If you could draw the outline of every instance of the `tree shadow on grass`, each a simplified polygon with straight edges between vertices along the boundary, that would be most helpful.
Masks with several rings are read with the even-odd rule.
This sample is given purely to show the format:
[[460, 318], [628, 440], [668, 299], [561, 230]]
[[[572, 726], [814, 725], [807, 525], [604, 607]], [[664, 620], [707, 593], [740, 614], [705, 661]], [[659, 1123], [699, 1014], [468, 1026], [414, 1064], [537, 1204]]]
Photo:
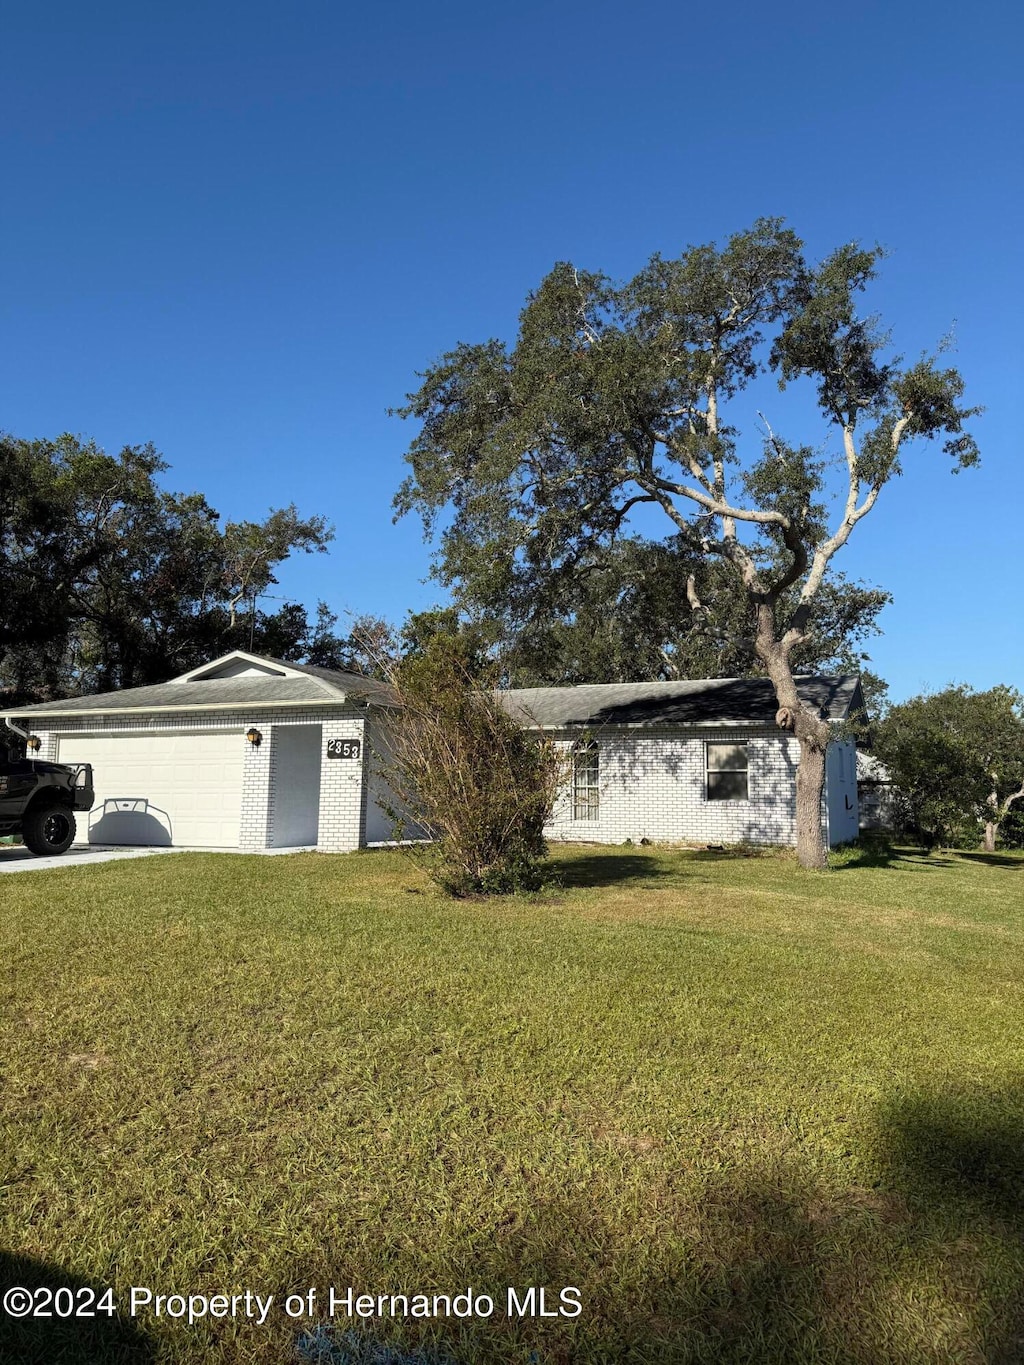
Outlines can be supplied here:
[[678, 875], [676, 870], [665, 867], [655, 856], [626, 853], [609, 853], [598, 855], [590, 855], [569, 859], [559, 858], [556, 853], [550, 860], [549, 866], [562, 886], [576, 888], [611, 886], [629, 882], [648, 881]]
[[[273, 1365], [296, 1359], [300, 1340], [316, 1365], [680, 1365], [943, 1365], [954, 1361], [1019, 1365], [1024, 1354], [1024, 1084], [1017, 1081], [999, 1090], [974, 1087], [896, 1096], [879, 1109], [871, 1153], [879, 1178], [873, 1187], [826, 1183], [766, 1129], [757, 1151], [727, 1147], [702, 1181], [683, 1177], [684, 1167], [652, 1158], [636, 1205], [603, 1206], [590, 1190], [571, 1188], [495, 1219], [445, 1232], [445, 1218], [391, 1224], [382, 1205], [374, 1237], [348, 1247], [327, 1235], [309, 1239], [319, 1250], [287, 1266], [279, 1284], [250, 1286], [276, 1298], [317, 1285], [321, 1294], [313, 1320], [292, 1322], [280, 1313], [267, 1325], [214, 1323], [207, 1339], [180, 1343], [176, 1360]], [[0, 1361], [27, 1365], [148, 1365], [158, 1354], [142, 1333], [125, 1320], [20, 1322], [0, 1317]], [[478, 1318], [417, 1321], [385, 1314], [375, 1320], [323, 1315], [328, 1288], [374, 1294], [487, 1294], [494, 1311]], [[0, 1259], [3, 1286], [83, 1285], [55, 1268], [9, 1255]], [[625, 1160], [643, 1172], [649, 1149], [615, 1132]], [[535, 1294], [530, 1312], [509, 1311], [509, 1286], [524, 1304], [531, 1287], [546, 1289], [543, 1311]], [[561, 1316], [563, 1287], [579, 1287], [579, 1316]]]
[[[605, 1209], [582, 1193], [538, 1204], [506, 1229], [491, 1230], [474, 1244], [414, 1246], [407, 1236], [382, 1277], [380, 1266], [325, 1262], [303, 1266], [297, 1282], [355, 1285], [394, 1292], [452, 1293], [470, 1285], [494, 1299], [495, 1311], [484, 1320], [337, 1322], [319, 1325], [318, 1340], [333, 1365], [369, 1360], [451, 1362], [457, 1365], [606, 1365], [890, 1365], [943, 1365], [947, 1360], [1007, 1365], [1024, 1361], [1020, 1288], [1024, 1257], [1019, 1095], [932, 1097], [894, 1103], [882, 1112], [878, 1153], [884, 1178], [877, 1187], [827, 1187], [795, 1158], [761, 1159], [709, 1176], [698, 1194], [673, 1195], [671, 1179], [634, 1224], [625, 1210]], [[548, 1318], [507, 1313], [506, 1288], [545, 1287]], [[563, 1286], [578, 1286], [583, 1308], [578, 1317], [557, 1316]], [[367, 1354], [344, 1352], [354, 1329]]]
[[834, 872], [856, 869], [897, 867], [904, 870], [935, 870], [953, 865], [954, 858], [922, 848], [897, 847], [878, 840], [834, 850], [830, 855], [830, 870]]
[[[490, 1296], [496, 1308], [484, 1319], [416, 1323], [389, 1317], [355, 1324], [347, 1318], [307, 1327], [308, 1359], [322, 1365], [354, 1365], [365, 1360], [397, 1365], [443, 1362], [458, 1365], [592, 1365], [709, 1365], [880, 1364], [888, 1358], [860, 1295], [870, 1279], [844, 1246], [839, 1252], [828, 1240], [835, 1227], [823, 1225], [821, 1197], [812, 1185], [784, 1169], [711, 1181], [700, 1207], [680, 1212], [676, 1229], [652, 1229], [645, 1235], [609, 1224], [599, 1209], [566, 1200], [537, 1207], [517, 1230], [498, 1237], [467, 1260], [452, 1258], [442, 1268], [442, 1249], [413, 1269], [400, 1257], [385, 1292], [410, 1292], [416, 1284], [429, 1294], [472, 1289]], [[377, 1288], [382, 1275], [355, 1270], [306, 1267], [296, 1280]], [[863, 1207], [837, 1213], [848, 1242], [863, 1234]], [[534, 1287], [533, 1313], [509, 1312], [508, 1287], [512, 1286], [521, 1305]], [[574, 1300], [560, 1297], [567, 1285], [577, 1288], [582, 1309], [577, 1317], [560, 1315]]]
[[[153, 1344], [130, 1318], [95, 1310], [107, 1286], [93, 1285], [58, 1267], [0, 1251], [0, 1293], [16, 1287], [30, 1291], [70, 1289], [71, 1301], [63, 1295], [56, 1304], [42, 1295], [36, 1295], [36, 1306], [50, 1310], [52, 1316], [15, 1318], [0, 1310], [0, 1361], [14, 1365], [90, 1365], [146, 1365], [157, 1358]], [[59, 1317], [56, 1311], [66, 1312], [71, 1308], [94, 1311], [95, 1317]]]
[[738, 844], [734, 845], [710, 845], [701, 849], [689, 850], [690, 859], [695, 862], [713, 862], [768, 858], [779, 851], [771, 846]]
[[1024, 856], [957, 850], [940, 850], [905, 846], [896, 847], [883, 840], [861, 840], [855, 845], [837, 851], [830, 856], [833, 871], [841, 871], [851, 869], [899, 867], [903, 869], [932, 869], [952, 866], [962, 860], [998, 868], [1024, 869]]
[[1019, 870], [1024, 869], [1024, 855], [1014, 856], [1007, 854], [990, 853], [979, 851], [959, 851], [956, 858], [989, 866]]
[[417, 1322], [389, 1316], [355, 1323], [348, 1318], [308, 1325], [300, 1340], [304, 1359], [324, 1365], [536, 1365], [678, 1365], [719, 1365], [844, 1359], [870, 1361], [871, 1356], [829, 1354], [844, 1332], [822, 1328], [823, 1272], [815, 1257], [815, 1228], [804, 1207], [813, 1201], [807, 1192], [784, 1183], [774, 1188], [769, 1179], [736, 1180], [713, 1185], [701, 1209], [694, 1212], [689, 1246], [676, 1236], [641, 1238], [620, 1226], [613, 1229], [599, 1208], [568, 1198], [535, 1206], [521, 1223], [474, 1250], [436, 1247], [396, 1257], [385, 1285], [379, 1272], [352, 1266], [304, 1266], [294, 1282], [330, 1283], [392, 1293], [453, 1294], [472, 1286], [474, 1295], [486, 1294], [495, 1307], [484, 1317]]
[[922, 1093], [891, 1100], [882, 1113], [880, 1154], [888, 1166], [890, 1180], [904, 1191], [909, 1203], [922, 1220], [922, 1234], [951, 1247], [977, 1247], [985, 1244], [1000, 1250], [1005, 1267], [999, 1279], [990, 1267], [984, 1305], [979, 1306], [986, 1340], [983, 1359], [991, 1365], [1019, 1365], [1024, 1359], [1024, 1131], [1024, 1080], [1017, 1079], [998, 1091], [970, 1085], [942, 1093]]

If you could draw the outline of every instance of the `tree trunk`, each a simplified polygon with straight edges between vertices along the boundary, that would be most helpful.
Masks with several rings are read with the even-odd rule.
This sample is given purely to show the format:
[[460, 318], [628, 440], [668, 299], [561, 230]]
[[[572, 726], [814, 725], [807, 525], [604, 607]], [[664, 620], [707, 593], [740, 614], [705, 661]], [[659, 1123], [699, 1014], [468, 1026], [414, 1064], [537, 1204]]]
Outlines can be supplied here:
[[779, 708], [776, 714], [776, 723], [782, 729], [794, 733], [799, 742], [800, 754], [796, 777], [796, 828], [798, 861], [802, 867], [812, 870], [824, 870], [827, 866], [827, 851], [822, 819], [822, 801], [825, 779], [825, 755], [831, 736], [829, 723], [814, 707], [803, 703], [798, 695], [787, 649], [783, 642], [776, 641], [774, 633], [774, 610], [770, 603], [762, 602], [757, 611], [756, 649], [773, 684]]
[[985, 823], [984, 846], [984, 851], [992, 853], [996, 852], [996, 842], [997, 826], [996, 822], [990, 820]]
[[823, 870], [827, 865], [827, 852], [821, 812], [825, 778], [825, 748], [814, 737], [800, 736], [800, 758], [796, 778], [796, 813], [797, 855], [801, 866], [813, 870]]

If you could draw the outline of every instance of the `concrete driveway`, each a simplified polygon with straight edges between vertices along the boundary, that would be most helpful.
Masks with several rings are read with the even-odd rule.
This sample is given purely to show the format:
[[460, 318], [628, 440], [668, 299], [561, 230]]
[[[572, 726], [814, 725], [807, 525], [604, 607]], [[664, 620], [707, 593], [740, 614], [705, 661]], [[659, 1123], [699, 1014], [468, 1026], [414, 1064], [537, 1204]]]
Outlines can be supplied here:
[[184, 846], [164, 847], [132, 847], [76, 844], [63, 855], [38, 857], [31, 854], [22, 846], [0, 845], [0, 873], [64, 868], [69, 866], [92, 865], [101, 862], [140, 858], [157, 855], [187, 852], [214, 853], [229, 853], [239, 856], [278, 856], [317, 851], [314, 845], [255, 850], [244, 854], [239, 849], [189, 848]]
[[0, 845], [0, 873], [6, 873], [63, 868], [71, 866], [90, 865], [102, 862], [146, 857], [183, 851], [177, 848], [161, 847], [106, 847], [99, 845], [73, 845], [69, 851], [61, 855], [36, 857], [22, 846]]

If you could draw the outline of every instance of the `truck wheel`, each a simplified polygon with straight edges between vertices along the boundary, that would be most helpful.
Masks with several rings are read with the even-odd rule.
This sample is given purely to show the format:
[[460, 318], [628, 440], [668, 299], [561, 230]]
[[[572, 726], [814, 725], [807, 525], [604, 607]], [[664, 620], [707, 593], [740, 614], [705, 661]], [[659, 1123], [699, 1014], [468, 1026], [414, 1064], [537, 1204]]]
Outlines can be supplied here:
[[43, 806], [31, 810], [24, 816], [22, 824], [22, 838], [25, 845], [33, 854], [40, 856], [61, 854], [69, 848], [75, 837], [76, 824], [73, 812], [62, 806]]

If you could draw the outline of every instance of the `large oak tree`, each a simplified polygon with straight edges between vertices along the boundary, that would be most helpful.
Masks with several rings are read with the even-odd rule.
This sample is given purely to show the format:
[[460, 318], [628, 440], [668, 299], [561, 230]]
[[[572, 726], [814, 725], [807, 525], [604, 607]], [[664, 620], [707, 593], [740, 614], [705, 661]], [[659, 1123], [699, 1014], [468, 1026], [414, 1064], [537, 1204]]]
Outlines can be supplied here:
[[[633, 534], [588, 549], [588, 556], [535, 572], [522, 563], [514, 564], [510, 580], [485, 599], [464, 589], [459, 595], [462, 605], [472, 612], [473, 628], [490, 641], [509, 687], [552, 686], [690, 678], [764, 676], [753, 646], [750, 603], [726, 565], [694, 555], [677, 535], [655, 542]], [[876, 617], [890, 599], [888, 594], [833, 573], [818, 596], [814, 616], [793, 659], [801, 673], [855, 672], [885, 690], [879, 679], [864, 672], [868, 657], [861, 645], [877, 630]]]
[[233, 647], [251, 647], [291, 657], [328, 652], [340, 645], [327, 613], [312, 627], [302, 606], [286, 604], [270, 614], [257, 609], [257, 599], [276, 583], [275, 570], [293, 552], [323, 550], [333, 534], [323, 516], [301, 517], [294, 507], [272, 510], [264, 521], [224, 523], [201, 493], [167, 493], [157, 481], [168, 466], [151, 446], [126, 447], [114, 456], [75, 437], [31, 441], [0, 435], [0, 698], [8, 703], [161, 682]]
[[[816, 265], [807, 263], [800, 240], [778, 220], [762, 219], [724, 244], [690, 247], [674, 260], [655, 256], [636, 277], [622, 284], [562, 262], [527, 300], [514, 343], [461, 344], [431, 367], [401, 413], [421, 424], [406, 456], [413, 470], [396, 497], [397, 512], [419, 511], [429, 535], [441, 528], [437, 571], [465, 603], [494, 601], [531, 575], [535, 582], [583, 569], [630, 528], [635, 509], [646, 505], [663, 514], [680, 560], [694, 563], [683, 587], [692, 611], [702, 610], [702, 582], [724, 571], [742, 596], [748, 649], [772, 681], [778, 701], [777, 724], [798, 738], [797, 829], [799, 860], [813, 869], [826, 863], [820, 808], [830, 725], [798, 696], [794, 679], [829, 589], [831, 561], [901, 467], [908, 446], [920, 439], [939, 438], [957, 470], [977, 462], [977, 446], [963, 424], [976, 410], [962, 407], [963, 380], [933, 357], [904, 366], [875, 319], [858, 311], [858, 296], [874, 275], [881, 251], [843, 245]], [[748, 386], [769, 369], [784, 388], [802, 379], [812, 387], [820, 425], [815, 446], [792, 441], [752, 411]]]

